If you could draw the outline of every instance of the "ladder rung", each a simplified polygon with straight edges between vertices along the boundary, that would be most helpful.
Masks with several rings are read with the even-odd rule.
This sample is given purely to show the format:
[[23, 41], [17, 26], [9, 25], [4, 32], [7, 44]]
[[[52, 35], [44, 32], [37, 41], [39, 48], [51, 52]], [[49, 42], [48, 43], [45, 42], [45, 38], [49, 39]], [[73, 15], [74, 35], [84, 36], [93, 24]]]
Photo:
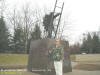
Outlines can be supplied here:
[[56, 6], [57, 7], [62, 9], [62, 7]]

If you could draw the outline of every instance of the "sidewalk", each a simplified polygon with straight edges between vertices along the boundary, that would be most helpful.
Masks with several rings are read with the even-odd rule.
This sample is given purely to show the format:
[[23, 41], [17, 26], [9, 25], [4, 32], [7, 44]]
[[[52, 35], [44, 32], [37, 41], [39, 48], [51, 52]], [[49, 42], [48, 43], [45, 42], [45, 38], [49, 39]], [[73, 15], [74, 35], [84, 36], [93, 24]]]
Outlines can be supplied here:
[[[65, 73], [62, 75], [100, 75], [100, 71], [89, 71], [77, 70], [73, 69], [73, 71], [71, 72]], [[28, 72], [22, 74], [25, 75], [41, 75], [39, 74]]]
[[72, 66], [72, 68], [76, 66], [77, 65], [79, 64], [76, 62], [71, 62]]
[[[100, 75], [100, 71], [99, 70], [97, 71], [89, 71], [76, 69], [73, 69], [72, 72], [65, 73], [62, 75]], [[23, 73], [23, 71], [19, 73], [22, 73], [18, 75], [42, 75], [40, 74], [29, 72], [24, 71]], [[71, 62], [72, 64], [72, 68], [78, 65], [80, 63], [75, 62]], [[0, 74], [0, 75], [4, 75], [5, 74]], [[14, 75], [16, 74], [11, 74]], [[97, 64], [96, 62], [95, 64]], [[93, 64], [94, 64], [94, 63], [93, 62]], [[7, 75], [7, 74], [6, 73], [6, 75]]]
[[[73, 69], [72, 72], [65, 73], [62, 75], [100, 75], [100, 71], [89, 71], [79, 70]], [[76, 62], [71, 62], [72, 64], [72, 68], [78, 65], [78, 63]], [[38, 74], [31, 73], [29, 74], [27, 75], [36, 75]]]
[[73, 71], [68, 73], [63, 74], [65, 75], [100, 75], [100, 71], [89, 71], [77, 70], [73, 69]]

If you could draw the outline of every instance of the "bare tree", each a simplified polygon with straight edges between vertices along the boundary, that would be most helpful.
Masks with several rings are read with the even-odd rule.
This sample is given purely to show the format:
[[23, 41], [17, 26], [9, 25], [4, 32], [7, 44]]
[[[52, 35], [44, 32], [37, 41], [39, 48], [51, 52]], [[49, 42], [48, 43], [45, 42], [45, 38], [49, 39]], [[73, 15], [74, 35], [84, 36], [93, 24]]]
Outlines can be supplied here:
[[[8, 19], [9, 24], [11, 24], [13, 26], [13, 29], [15, 31], [16, 28], [19, 24], [22, 27], [23, 26], [23, 22], [22, 22], [22, 16], [20, 15], [20, 12], [17, 9], [16, 7], [14, 8], [11, 13], [9, 10], [7, 14], [7, 19]], [[22, 25], [22, 26], [21, 25]]]
[[25, 50], [27, 53], [28, 49], [28, 44], [30, 37], [31, 32], [32, 32], [34, 27], [36, 23], [38, 24], [40, 22], [39, 15], [38, 11], [34, 10], [31, 9], [29, 5], [30, 4], [26, 4], [23, 8], [22, 10], [23, 14], [23, 23], [24, 31], [25, 35], [24, 33], [25, 37]]
[[8, 18], [9, 22], [10, 20], [11, 25], [13, 25], [14, 29], [15, 30], [17, 22], [16, 21], [17, 17], [16, 19], [17, 16], [15, 7], [12, 13], [9, 13]]
[[31, 33], [32, 31], [33, 33], [34, 27], [37, 23], [42, 29], [42, 13], [40, 9], [39, 8], [37, 9], [31, 9], [30, 5], [28, 4], [27, 4], [21, 8], [20, 11], [16, 9], [18, 8], [15, 7], [12, 12], [8, 12], [7, 17], [10, 22], [11, 26], [12, 25], [14, 29], [14, 31], [19, 24], [24, 30], [24, 35], [25, 37], [24, 36], [25, 42], [25, 53], [27, 53], [28, 47], [27, 48], [28, 45]]
[[30, 27], [31, 23], [29, 22], [31, 21], [30, 18], [31, 17], [29, 13], [30, 9], [29, 11], [29, 6], [28, 5], [25, 7], [23, 7], [23, 16], [24, 14], [23, 18], [24, 28], [25, 42], [25, 50], [27, 53], [27, 48], [28, 50], [27, 46], [28, 48], [28, 40]]

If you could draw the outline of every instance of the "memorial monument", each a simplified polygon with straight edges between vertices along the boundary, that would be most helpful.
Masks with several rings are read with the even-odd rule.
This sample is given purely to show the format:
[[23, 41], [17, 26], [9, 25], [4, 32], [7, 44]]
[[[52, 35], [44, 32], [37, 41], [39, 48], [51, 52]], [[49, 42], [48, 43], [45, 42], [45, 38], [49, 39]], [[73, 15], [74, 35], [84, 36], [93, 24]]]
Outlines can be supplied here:
[[[38, 71], [43, 71], [45, 72], [52, 71], [50, 72], [54, 71], [53, 60], [48, 58], [46, 55], [46, 52], [51, 49], [52, 49], [52, 48], [55, 44], [55, 39], [51, 39], [47, 38], [48, 39], [43, 39], [39, 40], [31, 41], [29, 54], [27, 70], [31, 72]], [[70, 53], [68, 47], [68, 43], [65, 41], [61, 40], [61, 44], [64, 48], [64, 56], [63, 69], [64, 73], [67, 72], [71, 72], [72, 70], [70, 58]]]

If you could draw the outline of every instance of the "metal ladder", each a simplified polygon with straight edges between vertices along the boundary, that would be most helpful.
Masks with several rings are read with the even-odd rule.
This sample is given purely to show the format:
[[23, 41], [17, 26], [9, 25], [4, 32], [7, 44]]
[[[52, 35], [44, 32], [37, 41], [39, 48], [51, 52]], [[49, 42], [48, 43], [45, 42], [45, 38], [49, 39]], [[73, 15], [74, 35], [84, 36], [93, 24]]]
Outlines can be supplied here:
[[[61, 7], [59, 6], [57, 6], [57, 2], [59, 1], [56, 0], [53, 12], [50, 23], [50, 26], [51, 26], [52, 23], [54, 19], [53, 20], [54, 16], [57, 23], [58, 24], [54, 26], [56, 26], [56, 28], [54, 32], [54, 38], [57, 38], [58, 31], [60, 23], [63, 10], [64, 4], [64, 2], [63, 2]], [[56, 9], [60, 9], [60, 11], [59, 14], [60, 12], [59, 16], [56, 12]], [[51, 31], [51, 35], [52, 33], [52, 28], [50, 27]], [[55, 18], [58, 17], [58, 19]], [[54, 15], [55, 14], [57, 15]]]

